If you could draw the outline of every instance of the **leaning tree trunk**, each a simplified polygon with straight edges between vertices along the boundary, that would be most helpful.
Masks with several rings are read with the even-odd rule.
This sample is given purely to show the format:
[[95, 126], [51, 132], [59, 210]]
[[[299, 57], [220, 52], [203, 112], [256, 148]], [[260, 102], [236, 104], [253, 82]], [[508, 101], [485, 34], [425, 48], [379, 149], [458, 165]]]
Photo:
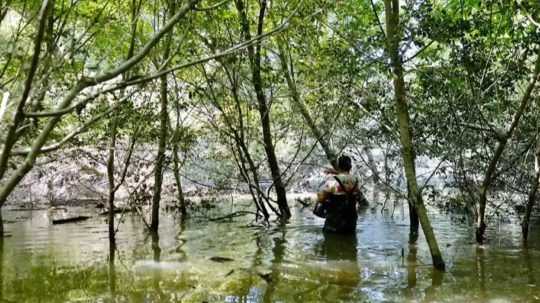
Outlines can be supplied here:
[[540, 182], [540, 142], [537, 146], [535, 157], [535, 175], [531, 186], [532, 186], [529, 192], [528, 197], [525, 216], [524, 216], [522, 224], [522, 232], [524, 241], [528, 241], [529, 224], [530, 218], [536, 198], [537, 193]]
[[337, 156], [330, 146], [329, 142], [326, 140], [325, 135], [319, 129], [305, 105], [302, 101], [294, 80], [292, 71], [293, 67], [291, 61], [289, 65], [283, 44], [278, 37], [278, 44], [280, 63], [291, 95], [291, 99], [304, 119], [309, 128], [323, 150], [328, 160], [335, 169], [337, 169]]
[[54, 1], [43, 1], [42, 5], [39, 12], [39, 21], [36, 36], [34, 42], [34, 51], [22, 94], [21, 98], [16, 107], [13, 120], [5, 132], [6, 133], [3, 146], [0, 150], [0, 181], [2, 185], [0, 187], [0, 238], [3, 238], [3, 222], [1, 214], [2, 208], [6, 201], [8, 196], [33, 165], [33, 161], [25, 161], [23, 167], [17, 170], [15, 173], [4, 180], [7, 170], [12, 149], [20, 136], [17, 131], [25, 119], [24, 112], [25, 106], [30, 96], [31, 91], [34, 78], [37, 71], [40, 60], [41, 46], [45, 36], [45, 32], [47, 28], [48, 14], [52, 9], [50, 8], [54, 5]]
[[[12, 149], [17, 141], [20, 137], [17, 130], [24, 121], [25, 119], [24, 111], [26, 104], [31, 96], [32, 86], [34, 82], [34, 78], [37, 72], [41, 56], [42, 44], [44, 40], [49, 19], [48, 19], [47, 15], [51, 10], [51, 6], [54, 4], [53, 1], [43, 1], [39, 14], [39, 21], [37, 31], [34, 42], [34, 51], [30, 65], [30, 69], [26, 72], [27, 75], [22, 93], [21, 98], [17, 105], [13, 116], [13, 120], [10, 124], [5, 132], [6, 135], [4, 141], [3, 147], [0, 154], [0, 180], [2, 180], [8, 168], [8, 164]], [[1, 206], [3, 201], [0, 201]]]
[[[277, 203], [279, 208], [280, 214], [281, 219], [288, 219], [291, 215], [286, 196], [286, 190], [283, 182], [274, 147], [271, 130], [270, 108], [267, 102], [263, 87], [263, 83], [261, 75], [261, 49], [260, 40], [254, 46], [250, 44], [247, 48], [251, 68], [253, 85], [255, 90], [259, 114], [260, 114], [264, 148], [271, 173], [277, 197]], [[246, 40], [251, 40], [251, 36], [249, 26], [249, 22], [244, 5], [242, 0], [236, 0], [237, 9], [239, 13], [242, 30]], [[259, 14], [257, 35], [261, 35], [263, 31], [263, 24], [266, 7], [266, 0], [262, 0]]]
[[[3, 295], [3, 280], [4, 274], [3, 270], [4, 266], [4, 249], [3, 236], [4, 235], [0, 234], [0, 302], [4, 302]], [[1, 213], [0, 215], [0, 220], [1, 218]]]
[[416, 243], [418, 239], [419, 233], [419, 219], [417, 211], [416, 211], [412, 202], [412, 198], [410, 195], [411, 191], [408, 187], [408, 200], [409, 218], [410, 222], [409, 239], [409, 243], [412, 244]]
[[399, 53], [399, 0], [384, 0], [385, 7], [387, 38], [387, 51], [391, 60], [396, 108], [396, 112], [398, 120], [401, 146], [401, 150], [407, 181], [409, 193], [413, 207], [416, 211], [430, 249], [431, 254], [434, 267], [444, 271], [445, 265], [442, 256], [425, 207], [417, 185], [415, 166], [415, 156], [407, 102], [401, 57]]
[[495, 178], [497, 166], [500, 159], [509, 140], [512, 136], [519, 123], [522, 116], [525, 112], [531, 98], [532, 93], [536, 85], [540, 72], [540, 51], [538, 51], [533, 76], [527, 87], [525, 92], [522, 98], [518, 109], [513, 118], [511, 126], [505, 133], [498, 137], [499, 142], [498, 143], [494, 155], [489, 164], [480, 190], [479, 207], [479, 213], [476, 232], [476, 239], [477, 243], [481, 244], [485, 241], [484, 236], [487, 226], [485, 220], [485, 213], [487, 201], [487, 194]]
[[[110, 80], [128, 71], [148, 56], [151, 51], [164, 35], [171, 31], [176, 24], [197, 4], [198, 0], [188, 0], [171, 20], [149, 40], [144, 45], [139, 52], [130, 59], [123, 62], [117, 66], [98, 75], [93, 77], [81, 77], [61, 99], [58, 105], [54, 108], [53, 114], [49, 114], [50, 118], [43, 128], [35, 137], [30, 144], [30, 148], [24, 152], [26, 156], [23, 162], [9, 176], [5, 176], [0, 177], [0, 208], [3, 206], [9, 196], [20, 182], [33, 167], [37, 158], [44, 150], [44, 146], [50, 135], [62, 118], [65, 113], [70, 111], [70, 107], [75, 99], [79, 96], [81, 92], [87, 88], [92, 87]], [[0, 157], [0, 174], [4, 173], [3, 162], [9, 160], [13, 144], [5, 144]], [[31, 83], [32, 73], [34, 71], [34, 64], [32, 64], [31, 71], [28, 76], [26, 83]], [[16, 109], [22, 113], [22, 108], [21, 104], [26, 101], [24, 95]], [[36, 40], [36, 45], [42, 43], [38, 33]], [[45, 7], [49, 2], [45, 1], [44, 3]], [[40, 54], [36, 52], [33, 58]], [[9, 132], [6, 138], [10, 137]]]

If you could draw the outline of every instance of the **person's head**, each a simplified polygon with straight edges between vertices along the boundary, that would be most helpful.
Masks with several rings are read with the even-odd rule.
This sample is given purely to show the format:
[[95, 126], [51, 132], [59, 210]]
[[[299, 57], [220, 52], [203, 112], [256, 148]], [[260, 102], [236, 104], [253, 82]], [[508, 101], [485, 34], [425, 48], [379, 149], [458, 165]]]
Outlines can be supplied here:
[[352, 163], [351, 158], [345, 155], [343, 155], [338, 158], [337, 165], [338, 170], [342, 172], [348, 172], [350, 171], [352, 167]]

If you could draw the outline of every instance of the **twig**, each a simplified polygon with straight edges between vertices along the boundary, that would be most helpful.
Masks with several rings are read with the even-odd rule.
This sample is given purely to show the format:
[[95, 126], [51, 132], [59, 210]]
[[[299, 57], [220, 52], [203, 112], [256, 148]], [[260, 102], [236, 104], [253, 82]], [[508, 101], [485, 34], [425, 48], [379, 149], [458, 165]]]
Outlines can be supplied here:
[[254, 212], [248, 211], [238, 211], [227, 215], [215, 218], [208, 218], [209, 221], [220, 221], [246, 215], [258, 215]]

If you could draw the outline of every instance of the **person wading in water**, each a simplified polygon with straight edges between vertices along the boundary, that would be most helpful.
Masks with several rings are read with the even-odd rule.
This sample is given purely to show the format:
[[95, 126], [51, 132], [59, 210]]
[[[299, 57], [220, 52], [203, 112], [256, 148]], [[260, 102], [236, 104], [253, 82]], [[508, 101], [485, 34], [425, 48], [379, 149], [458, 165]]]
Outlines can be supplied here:
[[352, 167], [351, 158], [344, 155], [338, 158], [337, 165], [337, 171], [329, 171], [333, 175], [321, 187], [317, 195], [318, 203], [322, 203], [326, 211], [326, 218], [323, 231], [328, 232], [346, 234], [355, 234], [358, 215], [357, 214], [357, 208], [358, 204], [364, 204], [365, 200], [362, 195], [359, 189], [359, 179], [349, 173]]

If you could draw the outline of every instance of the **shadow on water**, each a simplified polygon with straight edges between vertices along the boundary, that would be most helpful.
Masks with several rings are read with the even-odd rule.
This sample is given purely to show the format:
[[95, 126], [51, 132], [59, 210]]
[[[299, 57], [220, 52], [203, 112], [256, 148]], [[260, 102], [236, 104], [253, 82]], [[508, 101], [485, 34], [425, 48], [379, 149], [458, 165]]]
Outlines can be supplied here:
[[3, 280], [4, 272], [3, 274], [4, 262], [4, 244], [3, 235], [0, 235], [0, 302], [2, 302], [4, 301], [3, 292], [4, 285]]
[[[263, 298], [263, 302], [273, 302], [274, 295], [276, 288], [280, 281], [280, 267], [283, 262], [287, 242], [286, 237], [286, 225], [280, 225], [275, 236], [272, 239], [273, 243], [272, 254], [272, 259], [270, 267], [270, 273], [258, 273], [268, 284], [264, 293]], [[260, 244], [257, 245], [260, 247]]]
[[[339, 284], [339, 291], [337, 294], [339, 299], [346, 300], [353, 297], [356, 290], [359, 285], [360, 279], [360, 272], [358, 266], [358, 255], [357, 246], [358, 242], [356, 234], [346, 235], [324, 232], [323, 234], [322, 240], [317, 244], [320, 255], [327, 264], [337, 264], [335, 273], [336, 277], [336, 281], [331, 281], [332, 284]], [[330, 300], [333, 298], [329, 297], [323, 296], [324, 299]], [[332, 296], [336, 296], [335, 291]]]
[[[405, 295], [411, 300], [414, 301], [415, 296], [415, 292], [418, 292], [417, 277], [417, 271], [420, 270], [417, 256], [418, 250], [417, 245], [413, 244], [409, 244], [408, 251], [406, 258], [407, 282], [407, 286], [405, 291]], [[438, 288], [442, 286], [444, 274], [445, 273], [436, 269], [432, 268], [431, 271], [431, 285], [427, 286], [422, 292], [425, 296], [424, 301], [430, 302], [432, 301], [436, 301], [437, 297], [436, 296]]]
[[475, 250], [476, 252], [475, 266], [476, 276], [477, 277], [479, 284], [479, 294], [481, 298], [486, 298], [486, 261], [485, 250], [482, 246], [477, 246]]
[[[152, 252], [153, 256], [153, 260], [157, 265], [161, 260], [161, 249], [159, 241], [160, 241], [159, 234], [156, 232], [150, 232]], [[164, 301], [164, 294], [161, 289], [160, 282], [162, 279], [161, 275], [161, 271], [158, 267], [153, 273], [152, 282], [155, 293], [159, 301]]]

